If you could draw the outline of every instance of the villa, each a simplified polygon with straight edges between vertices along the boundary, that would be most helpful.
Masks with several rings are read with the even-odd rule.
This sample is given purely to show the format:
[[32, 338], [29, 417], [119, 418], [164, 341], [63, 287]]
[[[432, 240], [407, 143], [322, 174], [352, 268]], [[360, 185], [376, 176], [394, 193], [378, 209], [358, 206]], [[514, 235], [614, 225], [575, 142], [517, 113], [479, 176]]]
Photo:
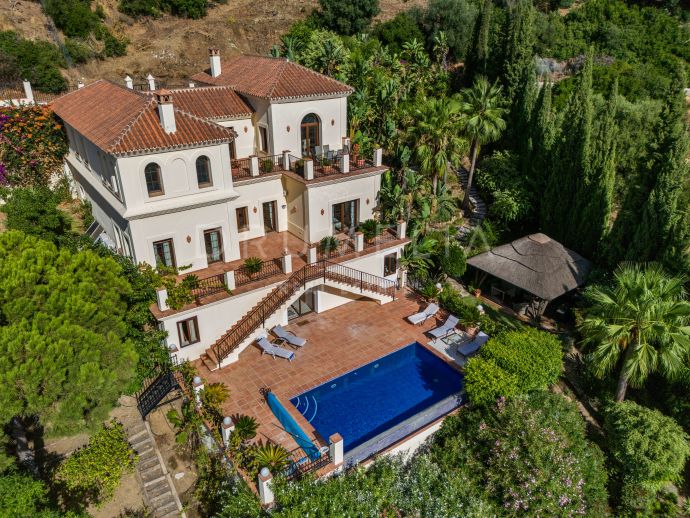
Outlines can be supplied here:
[[[217, 49], [210, 49], [210, 69], [194, 76], [188, 88], [161, 89], [150, 75], [144, 88], [137, 88], [128, 76], [121, 85], [101, 79], [56, 99], [51, 106], [64, 123], [70, 144], [64, 167], [78, 197], [91, 203], [95, 220], [89, 232], [136, 262], [176, 269], [180, 279], [193, 275], [193, 302], [181, 306], [170, 303], [168, 291], [161, 286], [151, 310], [167, 334], [166, 345], [176, 361], [196, 361], [201, 375], [209, 382], [222, 381], [231, 391], [226, 415], [250, 414], [259, 420], [261, 436], [294, 449], [322, 448], [337, 442], [351, 461], [360, 461], [425, 427], [460, 404], [461, 373], [421, 343], [434, 318], [417, 327], [403, 320], [419, 310], [419, 302], [406, 291], [399, 260], [407, 239], [404, 221], [364, 237], [359, 224], [377, 217], [377, 197], [383, 172], [382, 149], [361, 149], [347, 137], [347, 100], [353, 88], [284, 59], [241, 55], [223, 62]], [[347, 427], [347, 418], [316, 404], [331, 397], [336, 410], [345, 398], [368, 411], [367, 423]], [[284, 326], [307, 341], [295, 351], [284, 341], [274, 340], [275, 326]], [[357, 376], [379, 384], [354, 389]], [[341, 396], [313, 392], [345, 389]]]

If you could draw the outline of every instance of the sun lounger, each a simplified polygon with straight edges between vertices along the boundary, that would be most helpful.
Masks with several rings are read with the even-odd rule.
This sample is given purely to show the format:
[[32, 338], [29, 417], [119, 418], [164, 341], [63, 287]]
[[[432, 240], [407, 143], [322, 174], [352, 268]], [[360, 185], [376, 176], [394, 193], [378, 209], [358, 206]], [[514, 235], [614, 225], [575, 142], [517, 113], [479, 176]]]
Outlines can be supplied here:
[[406, 317], [409, 322], [415, 325], [421, 324], [431, 317], [435, 315], [439, 310], [439, 306], [434, 303], [430, 303], [423, 311]]
[[468, 357], [476, 353], [488, 340], [489, 336], [484, 333], [480, 331], [472, 340], [463, 344], [458, 347], [457, 351], [464, 356]]
[[278, 325], [271, 330], [272, 333], [280, 339], [283, 340], [291, 345], [298, 347], [303, 347], [306, 343], [306, 339], [299, 337], [292, 333], [286, 330], [282, 326]]
[[436, 328], [429, 331], [430, 335], [437, 339], [445, 337], [454, 331], [459, 321], [458, 317], [451, 314], [447, 318], [445, 322], [440, 326]]
[[295, 354], [293, 351], [288, 350], [270, 343], [266, 337], [262, 337], [257, 340], [258, 345], [262, 348], [262, 354], [270, 354], [274, 358], [279, 357], [284, 358], [290, 361], [294, 360]]

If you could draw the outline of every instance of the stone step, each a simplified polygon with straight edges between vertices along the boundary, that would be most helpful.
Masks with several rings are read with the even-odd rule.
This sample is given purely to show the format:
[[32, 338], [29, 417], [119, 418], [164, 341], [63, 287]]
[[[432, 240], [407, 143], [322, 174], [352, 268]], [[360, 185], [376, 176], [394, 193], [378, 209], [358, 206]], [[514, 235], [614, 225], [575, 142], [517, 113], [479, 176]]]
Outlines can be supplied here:
[[148, 438], [148, 432], [145, 427], [145, 426], [142, 425], [140, 429], [140, 430], [135, 433], [129, 432], [128, 435], [128, 439], [130, 443], [130, 444], [134, 444], [138, 442], [143, 438]]
[[127, 423], [123, 423], [123, 427], [124, 426], [130, 440], [141, 432], [146, 430], [144, 423], [140, 420], [138, 421], [134, 421]]
[[148, 469], [144, 472], [141, 472], [141, 477], [147, 487], [148, 487], [150, 483], [159, 479], [165, 475], [165, 474], [160, 464], [152, 467]]
[[151, 452], [154, 454], [152, 456], [148, 457], [144, 460], [140, 459], [139, 464], [139, 469], [142, 473], [154, 466], [159, 465], [159, 460], [155, 452]]
[[155, 514], [158, 517], [162, 517], [167, 515], [172, 512], [178, 512], [177, 506], [175, 502], [173, 501], [169, 503], [164, 507], [163, 507], [156, 509]]
[[152, 442], [150, 438], [149, 437], [146, 441], [142, 441], [138, 444], [136, 445], [132, 445], [132, 447], [135, 451], [137, 454], [142, 455], [154, 449], [153, 446]]
[[170, 502], [174, 503], [174, 499], [172, 493], [168, 487], [166, 491], [154, 497], [149, 496], [149, 501], [151, 506], [155, 508], [161, 508], [166, 506]]
[[[144, 481], [144, 485], [146, 489], [158, 483], [159, 482], [167, 480], [165, 474], [162, 474], [162, 470], [160, 471], [161, 475], [156, 478], [151, 479], [147, 480]], [[144, 478], [142, 475], [142, 479]]]
[[171, 492], [167, 477], [161, 481], [157, 484], [146, 488], [146, 492], [149, 499], [154, 499], [164, 494]]

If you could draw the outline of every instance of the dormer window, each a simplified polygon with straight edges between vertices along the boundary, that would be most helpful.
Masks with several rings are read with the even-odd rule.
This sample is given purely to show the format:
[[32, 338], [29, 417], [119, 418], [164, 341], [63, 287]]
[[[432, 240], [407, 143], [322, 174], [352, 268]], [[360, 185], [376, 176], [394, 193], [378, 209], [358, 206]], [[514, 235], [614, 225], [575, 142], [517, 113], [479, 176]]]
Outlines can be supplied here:
[[196, 167], [198, 186], [200, 188], [204, 188], [209, 187], [213, 185], [211, 171], [210, 163], [210, 159], [206, 156], [201, 156], [196, 159]]
[[148, 163], [145, 168], [145, 178], [147, 190], [149, 197], [159, 196], [164, 194], [161, 172], [160, 166], [156, 163]]

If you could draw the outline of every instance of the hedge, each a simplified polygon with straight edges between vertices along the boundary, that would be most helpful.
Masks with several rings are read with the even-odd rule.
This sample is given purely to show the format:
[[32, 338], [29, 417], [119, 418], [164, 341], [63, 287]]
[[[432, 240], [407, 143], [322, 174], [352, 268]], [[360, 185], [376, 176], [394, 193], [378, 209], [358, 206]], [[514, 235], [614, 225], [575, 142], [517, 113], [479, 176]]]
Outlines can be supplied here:
[[494, 403], [499, 397], [504, 396], [508, 397], [516, 395], [520, 393], [520, 382], [517, 376], [503, 369], [491, 360], [478, 357], [470, 359], [465, 367], [465, 374], [464, 381], [468, 397], [474, 403], [482, 406]]

